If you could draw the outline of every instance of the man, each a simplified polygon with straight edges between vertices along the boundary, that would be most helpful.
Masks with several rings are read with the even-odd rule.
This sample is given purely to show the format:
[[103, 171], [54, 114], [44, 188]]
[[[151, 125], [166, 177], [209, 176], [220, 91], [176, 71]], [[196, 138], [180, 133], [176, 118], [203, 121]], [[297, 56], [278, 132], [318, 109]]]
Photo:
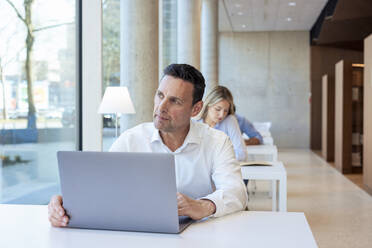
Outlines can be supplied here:
[[[233, 147], [229, 139], [223, 132], [210, 128], [204, 124], [191, 122], [190, 118], [196, 116], [203, 106], [202, 100], [205, 84], [202, 74], [192, 66], [184, 64], [173, 64], [164, 69], [164, 74], [154, 98], [153, 122], [141, 124], [124, 132], [111, 147], [109, 151], [122, 152], [156, 152], [171, 153], [175, 155], [176, 171], [178, 214], [184, 216], [188, 216], [196, 220], [209, 216], [220, 216], [244, 209], [247, 201], [247, 195], [242, 179], [239, 165], [235, 157]], [[68, 222], [68, 217], [63, 209], [61, 196], [53, 196], [49, 205], [49, 219], [53, 226], [66, 226]]]

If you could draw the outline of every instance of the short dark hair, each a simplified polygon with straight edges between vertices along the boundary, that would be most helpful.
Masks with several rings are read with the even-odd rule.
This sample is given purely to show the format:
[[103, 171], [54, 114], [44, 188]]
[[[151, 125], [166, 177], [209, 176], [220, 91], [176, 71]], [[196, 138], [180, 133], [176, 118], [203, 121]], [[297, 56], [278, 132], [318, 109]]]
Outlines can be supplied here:
[[190, 65], [186, 64], [171, 64], [165, 68], [163, 72], [163, 77], [166, 75], [175, 77], [191, 83], [194, 87], [193, 92], [193, 99], [192, 103], [193, 105], [198, 102], [202, 100], [205, 88], [205, 80], [201, 72], [194, 67]]

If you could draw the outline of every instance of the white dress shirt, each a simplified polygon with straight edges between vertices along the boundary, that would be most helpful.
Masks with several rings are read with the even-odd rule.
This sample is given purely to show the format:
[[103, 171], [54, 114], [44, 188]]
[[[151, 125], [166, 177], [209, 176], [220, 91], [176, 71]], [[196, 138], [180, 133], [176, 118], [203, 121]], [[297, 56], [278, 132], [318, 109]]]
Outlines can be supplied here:
[[246, 189], [243, 183], [240, 166], [235, 157], [232, 144], [226, 134], [221, 131], [211, 128], [204, 124], [190, 121], [190, 129], [182, 146], [173, 152], [164, 144], [159, 134], [159, 130], [155, 128], [153, 123], [144, 123], [137, 126], [122, 133], [110, 148], [111, 152], [145, 152], [168, 153], [174, 154], [175, 158], [177, 191], [195, 199], [208, 199], [215, 203], [216, 211], [213, 217], [218, 217], [233, 212], [242, 210], [246, 207], [247, 201], [247, 196]]

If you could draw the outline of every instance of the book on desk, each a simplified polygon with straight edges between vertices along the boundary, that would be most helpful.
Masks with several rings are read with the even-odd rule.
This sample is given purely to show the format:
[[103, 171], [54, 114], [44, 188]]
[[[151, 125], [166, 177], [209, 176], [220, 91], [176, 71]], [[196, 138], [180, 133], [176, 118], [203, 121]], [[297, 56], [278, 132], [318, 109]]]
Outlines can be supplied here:
[[240, 164], [240, 166], [272, 166], [272, 162], [264, 161], [241, 161]]

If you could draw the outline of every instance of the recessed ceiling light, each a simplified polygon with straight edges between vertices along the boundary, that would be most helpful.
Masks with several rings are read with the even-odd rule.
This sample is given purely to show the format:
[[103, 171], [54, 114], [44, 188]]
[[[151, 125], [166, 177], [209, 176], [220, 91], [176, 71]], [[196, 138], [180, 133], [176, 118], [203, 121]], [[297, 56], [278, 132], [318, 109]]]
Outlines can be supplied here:
[[244, 24], [243, 23], [242, 28], [246, 28], [246, 25]]
[[240, 16], [244, 14], [243, 12], [239, 11], [237, 14]]
[[288, 5], [291, 6], [296, 6], [296, 2], [289, 2]]
[[292, 18], [288, 17], [285, 19], [289, 22], [292, 21]]

